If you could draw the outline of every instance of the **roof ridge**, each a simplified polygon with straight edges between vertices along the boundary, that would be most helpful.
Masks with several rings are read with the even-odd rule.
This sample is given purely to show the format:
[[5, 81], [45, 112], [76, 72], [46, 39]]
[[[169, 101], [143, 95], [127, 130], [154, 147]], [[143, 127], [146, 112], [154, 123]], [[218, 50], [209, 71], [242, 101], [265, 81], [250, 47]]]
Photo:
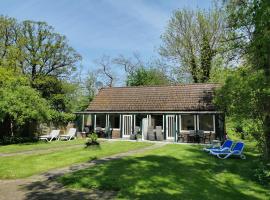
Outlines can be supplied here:
[[220, 85], [220, 83], [182, 83], [184, 84], [179, 84], [163, 85], [152, 85], [146, 86], [142, 85], [138, 86], [121, 86], [111, 87], [107, 87], [101, 88], [102, 90], [105, 89], [109, 89], [116, 88], [114, 89], [121, 88], [147, 88], [162, 87], [174, 87], [181, 86], [196, 85]]

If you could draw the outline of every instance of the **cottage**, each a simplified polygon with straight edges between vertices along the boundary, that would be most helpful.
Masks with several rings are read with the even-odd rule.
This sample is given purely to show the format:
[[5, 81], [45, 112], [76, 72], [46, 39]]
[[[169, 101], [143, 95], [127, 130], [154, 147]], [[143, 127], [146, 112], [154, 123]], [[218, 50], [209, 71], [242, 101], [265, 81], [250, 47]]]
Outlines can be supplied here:
[[194, 138], [193, 136], [201, 132], [200, 138], [205, 140], [207, 135], [209, 141], [215, 139], [223, 140], [224, 136], [224, 114], [215, 107], [212, 102], [214, 91], [220, 85], [206, 83], [208, 84], [187, 84], [168, 86], [150, 86], [128, 87], [119, 87], [105, 88], [101, 89], [89, 106], [84, 112], [77, 113], [84, 116], [82, 126], [88, 125], [92, 127], [94, 131], [111, 129], [112, 138], [123, 138], [130, 139], [134, 133], [141, 132], [143, 140], [153, 140], [161, 137], [153, 136], [156, 130], [161, 130], [162, 135], [162, 139], [169, 141], [181, 141], [187, 142]]

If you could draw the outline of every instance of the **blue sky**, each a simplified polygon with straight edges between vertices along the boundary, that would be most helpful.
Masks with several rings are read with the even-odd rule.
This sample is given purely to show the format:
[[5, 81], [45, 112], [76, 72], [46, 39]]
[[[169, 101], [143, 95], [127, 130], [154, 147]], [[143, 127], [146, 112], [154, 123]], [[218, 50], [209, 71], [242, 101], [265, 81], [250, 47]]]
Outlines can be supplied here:
[[121, 54], [127, 56], [131, 56], [133, 52], [138, 52], [142, 57], [145, 60], [158, 56], [157, 49], [161, 43], [160, 36], [164, 31], [167, 23], [173, 11], [179, 8], [208, 8], [211, 4], [211, 0], [0, 0], [0, 14], [16, 18], [19, 20], [26, 20], [45, 21], [54, 27], [56, 31], [67, 36], [70, 45], [78, 52], [82, 55], [83, 59], [82, 64], [84, 71], [95, 69], [93, 61], [105, 54], [113, 57]]

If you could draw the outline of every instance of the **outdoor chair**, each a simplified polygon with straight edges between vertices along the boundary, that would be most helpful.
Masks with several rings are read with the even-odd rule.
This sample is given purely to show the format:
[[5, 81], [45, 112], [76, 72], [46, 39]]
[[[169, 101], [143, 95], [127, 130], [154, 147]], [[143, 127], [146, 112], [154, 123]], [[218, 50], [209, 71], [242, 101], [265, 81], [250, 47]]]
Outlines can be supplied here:
[[96, 127], [96, 130], [95, 131], [99, 138], [105, 138], [105, 134], [101, 127]]
[[205, 135], [204, 130], [198, 130], [197, 132], [198, 138], [198, 142], [204, 142], [205, 140], [204, 139]]
[[233, 144], [233, 141], [231, 140], [226, 140], [223, 144], [223, 145], [219, 147], [215, 146], [212, 146], [208, 148], [204, 148], [203, 150], [207, 152], [214, 151], [219, 151], [230, 150]]
[[140, 127], [139, 126], [135, 126], [134, 131], [134, 133], [135, 135], [139, 133], [140, 131]]
[[195, 130], [190, 130], [187, 136], [188, 142], [195, 142]]
[[231, 156], [238, 156], [242, 159], [245, 159], [246, 157], [246, 156], [242, 154], [244, 147], [244, 143], [242, 142], [237, 142], [231, 150], [230, 149], [222, 150], [212, 150], [211, 149], [210, 154], [215, 155], [219, 158], [221, 159], [225, 159]]
[[184, 140], [185, 138], [184, 134], [180, 132], [178, 136], [177, 142], [181, 141], [182, 142], [186, 141]]
[[208, 133], [204, 133], [203, 140], [205, 144], [206, 142], [204, 141], [208, 140], [208, 143], [211, 143], [211, 134], [213, 133], [210, 132]]
[[130, 134], [130, 138], [131, 140], [135, 140], [137, 137], [137, 135], [140, 135], [140, 127], [139, 126], [135, 126], [134, 130], [132, 134]]
[[71, 140], [72, 138], [76, 139], [75, 135], [76, 133], [76, 128], [70, 128], [68, 134], [64, 135], [60, 135], [60, 140]]
[[186, 132], [180, 132], [178, 136], [178, 142], [181, 141], [179, 142], [184, 142], [188, 143], [189, 141], [189, 131], [188, 133]]
[[164, 139], [164, 137], [162, 131], [162, 127], [160, 126], [156, 126], [156, 139], [159, 141], [163, 141]]
[[155, 140], [155, 136], [154, 132], [153, 127], [150, 126], [149, 128], [148, 126], [147, 135], [148, 140], [154, 141]]
[[60, 130], [52, 130], [50, 134], [46, 135], [39, 136], [39, 139], [42, 140], [47, 140], [45, 141], [50, 142], [54, 139], [59, 140], [59, 138]]

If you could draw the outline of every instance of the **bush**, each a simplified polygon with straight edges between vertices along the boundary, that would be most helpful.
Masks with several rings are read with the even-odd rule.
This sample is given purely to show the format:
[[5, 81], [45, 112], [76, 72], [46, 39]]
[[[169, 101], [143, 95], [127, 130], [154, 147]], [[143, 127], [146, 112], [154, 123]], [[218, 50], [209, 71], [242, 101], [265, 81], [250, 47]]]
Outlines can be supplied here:
[[88, 147], [94, 145], [99, 145], [98, 139], [98, 135], [94, 132], [92, 133], [88, 136], [88, 139], [86, 143], [86, 147]]
[[266, 186], [270, 185], [270, 163], [268, 164], [262, 163], [261, 162], [259, 166], [256, 170], [255, 168], [254, 175], [254, 177], [256, 180], [257, 181], [262, 185]]
[[0, 145], [4, 145], [17, 144], [23, 143], [36, 142], [38, 141], [38, 138], [24, 137], [20, 137], [12, 136], [14, 137], [8, 136], [2, 136], [4, 137], [0, 138]]

